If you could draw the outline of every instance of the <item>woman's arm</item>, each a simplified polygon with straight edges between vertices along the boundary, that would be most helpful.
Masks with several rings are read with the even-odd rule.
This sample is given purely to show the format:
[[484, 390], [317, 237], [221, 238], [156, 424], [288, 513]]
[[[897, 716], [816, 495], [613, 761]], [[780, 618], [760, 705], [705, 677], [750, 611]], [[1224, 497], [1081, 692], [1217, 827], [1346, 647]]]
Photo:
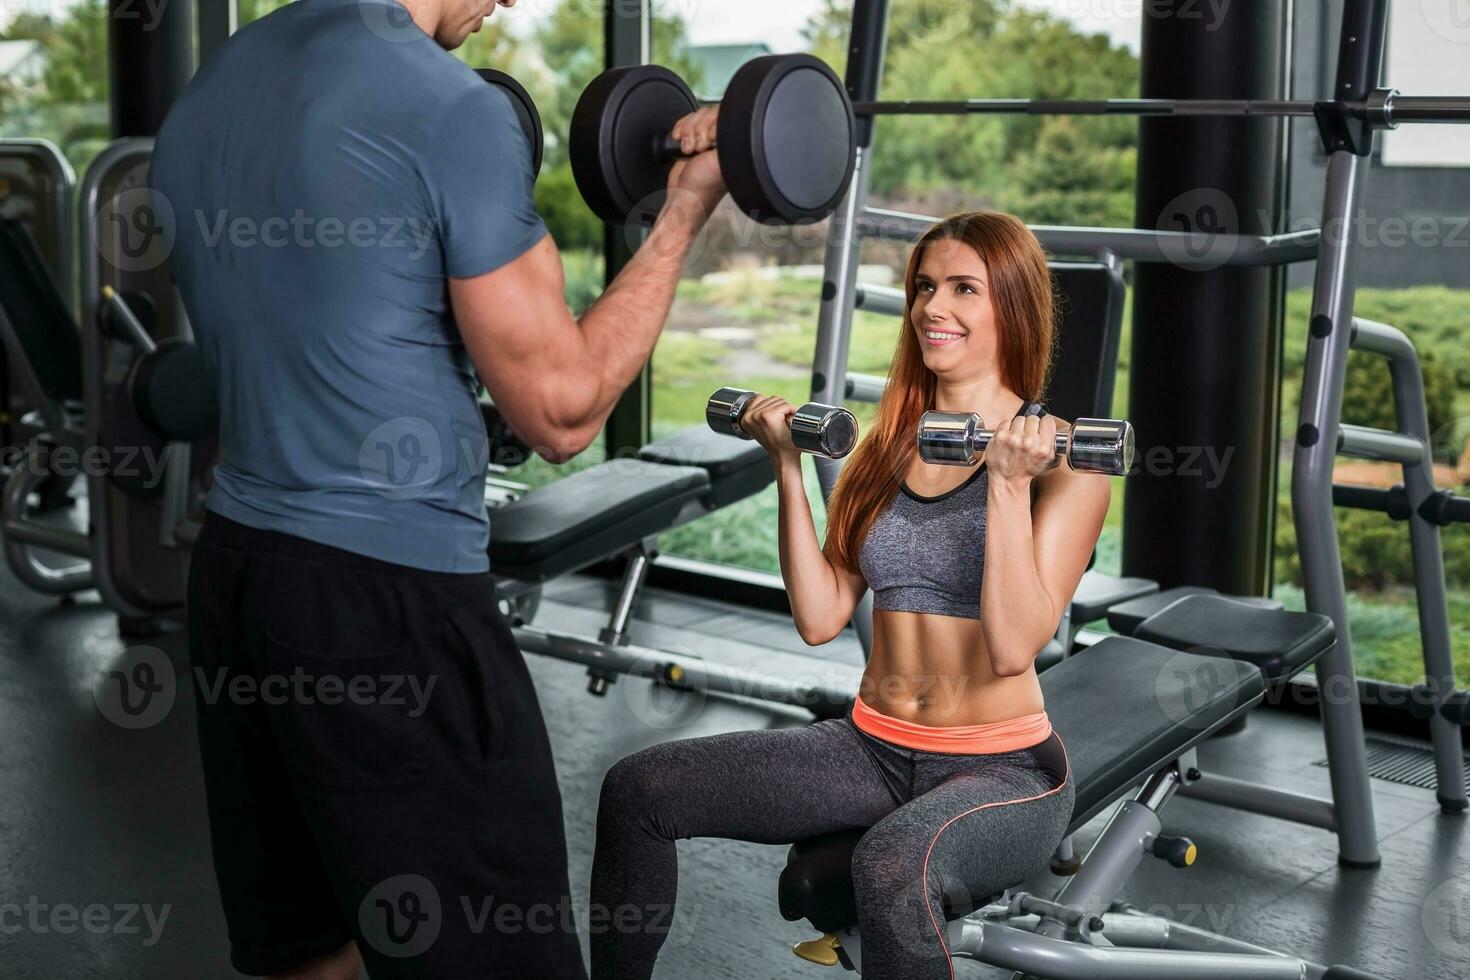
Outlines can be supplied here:
[[1111, 480], [1072, 470], [1064, 464], [1048, 469], [1055, 452], [1056, 421], [1034, 417], [1013, 420], [991, 443], [986, 454], [989, 479], [986, 526], [985, 565], [981, 590], [981, 620], [994, 674], [1004, 677], [1024, 673], [1056, 630], [1065, 604], [1071, 600], [1096, 544], [1111, 498]]
[[804, 642], [814, 646], [834, 639], [848, 623], [867, 585], [862, 577], [830, 563], [818, 540], [804, 484], [801, 455], [792, 442], [787, 421], [796, 409], [789, 402], [774, 396], [762, 396], [752, 403], [743, 416], [742, 425], [770, 454], [775, 471], [779, 506], [779, 547], [780, 565], [797, 629]]

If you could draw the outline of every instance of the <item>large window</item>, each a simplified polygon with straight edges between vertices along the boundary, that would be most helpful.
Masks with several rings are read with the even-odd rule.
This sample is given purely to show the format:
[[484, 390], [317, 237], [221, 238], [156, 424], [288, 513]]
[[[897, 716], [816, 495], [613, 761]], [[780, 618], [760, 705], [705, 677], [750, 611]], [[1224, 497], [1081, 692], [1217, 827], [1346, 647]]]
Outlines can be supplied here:
[[50, 140], [60, 148], [80, 175], [110, 137], [107, 66], [107, 0], [79, 0], [42, 6], [26, 6], [9, 19], [0, 34], [0, 136], [11, 138], [40, 138]]
[[[1422, 360], [1436, 487], [1470, 493], [1470, 221], [1470, 144], [1459, 126], [1406, 126], [1380, 138], [1366, 197], [1350, 225], [1333, 233], [1350, 235], [1359, 251], [1356, 316], [1395, 325], [1412, 339]], [[1423, 678], [1423, 662], [1408, 524], [1379, 513], [1339, 507], [1335, 510], [1355, 661], [1360, 677], [1412, 685]], [[1450, 15], [1451, 6], [1392, 6], [1384, 83], [1413, 95], [1464, 93], [1464, 27]], [[1288, 291], [1283, 367], [1282, 448], [1275, 555], [1275, 594], [1291, 608], [1303, 608], [1304, 600], [1290, 497], [1291, 437], [1298, 420], [1302, 371], [1311, 303], [1311, 289], [1303, 284]], [[1470, 680], [1470, 527], [1454, 524], [1441, 531], [1449, 604], [1451, 643], [1461, 688]], [[1387, 429], [1398, 428], [1388, 368], [1383, 358], [1355, 351], [1349, 355], [1343, 421]], [[1387, 488], [1404, 480], [1399, 465], [1338, 457], [1335, 483]], [[1300, 162], [1305, 173], [1294, 182], [1294, 212], [1311, 215], [1321, 198], [1323, 160], [1316, 153]], [[1298, 33], [1298, 58], [1311, 77], [1325, 77], [1336, 52], [1318, 48], [1313, 34]]]
[[[653, 424], [655, 435], [702, 422], [704, 401], [718, 386], [733, 385], [781, 395], [799, 404], [810, 394], [826, 228], [773, 229], [754, 226], [727, 202], [713, 221], [683, 282], [653, 362]], [[1000, 208], [1033, 222], [1127, 226], [1132, 224], [1135, 126], [1126, 121], [950, 117], [887, 117], [878, 124], [870, 165], [870, 205], [937, 215], [973, 208]], [[888, 35], [882, 96], [896, 98], [1035, 97], [1125, 97], [1137, 94], [1137, 59], [1126, 44], [1100, 33], [1104, 25], [1081, 26], [1042, 10], [980, 0], [941, 4], [896, 0]], [[654, 61], [679, 64], [701, 95], [718, 98], [739, 64], [761, 54], [805, 51], [818, 55], [840, 73], [844, 71], [852, 5], [832, 0], [763, 0], [735, 5], [686, 5], [669, 0], [658, 7], [670, 27], [656, 39]], [[665, 537], [662, 544], [668, 552], [777, 572], [775, 491], [770, 490]], [[899, 318], [860, 311], [854, 316], [849, 370], [886, 375], [898, 336]], [[865, 243], [859, 281], [900, 287], [907, 247]], [[1116, 566], [1120, 492], [1101, 554]], [[810, 463], [806, 482], [820, 536], [825, 531], [825, 514]], [[1138, 33], [1125, 20], [1105, 27], [1123, 40]], [[862, 422], [872, 418], [873, 405], [849, 404]]]
[[[1411, 685], [1422, 680], [1423, 666], [1408, 525], [1377, 512], [1337, 508], [1336, 517], [1355, 661], [1360, 677]], [[1435, 285], [1359, 289], [1356, 298], [1356, 315], [1396, 325], [1413, 340], [1423, 360], [1429, 427], [1434, 436], [1436, 486], [1465, 494], [1470, 483], [1470, 355], [1470, 281], [1457, 288]], [[1470, 528], [1454, 524], [1442, 531], [1452, 644], [1461, 687], [1470, 675]], [[1389, 429], [1397, 428], [1387, 362], [1376, 356], [1355, 351], [1349, 355], [1343, 421]], [[1289, 438], [1283, 440], [1275, 554], [1275, 595], [1291, 608], [1305, 608], [1290, 497], [1291, 451]], [[1283, 432], [1292, 433], [1299, 412], [1301, 379], [1311, 302], [1310, 290], [1302, 287], [1288, 293], [1283, 389]], [[1403, 481], [1401, 466], [1339, 457], [1335, 470], [1335, 483], [1387, 487]]]

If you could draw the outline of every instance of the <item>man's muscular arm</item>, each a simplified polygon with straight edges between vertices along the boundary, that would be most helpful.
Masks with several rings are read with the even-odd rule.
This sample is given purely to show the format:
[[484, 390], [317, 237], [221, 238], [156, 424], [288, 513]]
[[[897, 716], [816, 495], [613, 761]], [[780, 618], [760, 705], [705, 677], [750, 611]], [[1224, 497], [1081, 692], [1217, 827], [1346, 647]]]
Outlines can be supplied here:
[[706, 108], [681, 119], [672, 133], [694, 157], [677, 163], [670, 174], [668, 201], [645, 241], [625, 268], [578, 321], [563, 301], [564, 275], [558, 250], [548, 234], [518, 258], [486, 274], [468, 279], [450, 278], [450, 296], [456, 321], [479, 375], [511, 429], [545, 459], [561, 463], [583, 451], [598, 434], [617, 401], [648, 360], [668, 314], [687, 252], [725, 191], [713, 150], [717, 112]]
[[519, 258], [481, 277], [450, 280], [450, 294], [458, 325], [480, 377], [512, 430], [541, 456], [560, 463], [583, 451], [595, 439], [622, 392], [632, 383], [647, 360], [666, 319], [687, 252], [705, 217], [687, 207], [667, 209], [633, 260], [578, 321], [564, 301], [564, 273], [559, 253], [549, 234]]

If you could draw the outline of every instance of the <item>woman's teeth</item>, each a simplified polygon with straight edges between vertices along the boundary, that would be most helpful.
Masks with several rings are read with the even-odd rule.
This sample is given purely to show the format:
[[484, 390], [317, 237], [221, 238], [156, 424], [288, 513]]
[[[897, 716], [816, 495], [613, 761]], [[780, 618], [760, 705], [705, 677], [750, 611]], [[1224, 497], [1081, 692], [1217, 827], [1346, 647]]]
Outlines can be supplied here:
[[946, 342], [960, 339], [965, 335], [958, 333], [942, 332], [932, 331], [925, 331], [926, 338], [932, 341], [941, 342]]

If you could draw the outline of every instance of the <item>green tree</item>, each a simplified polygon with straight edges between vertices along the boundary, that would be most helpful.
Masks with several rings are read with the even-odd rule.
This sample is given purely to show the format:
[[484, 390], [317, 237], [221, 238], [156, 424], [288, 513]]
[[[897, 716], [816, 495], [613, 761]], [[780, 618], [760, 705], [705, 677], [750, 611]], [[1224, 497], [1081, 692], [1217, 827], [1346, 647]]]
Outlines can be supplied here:
[[[1035, 98], [1048, 99], [1130, 97], [1138, 92], [1137, 58], [1100, 35], [1084, 35], [1065, 20], [1003, 0], [894, 0], [891, 11], [880, 96], [895, 99]], [[1100, 118], [1074, 124], [1072, 145], [1063, 145], [1061, 135], [1045, 152], [1051, 156], [1077, 156], [1079, 146], [1104, 153], [1099, 165], [1086, 168], [1090, 179], [1047, 183], [1039, 172], [1045, 161], [1033, 156], [1048, 120], [1029, 116], [954, 115], [946, 116], [890, 116], [879, 119], [870, 169], [872, 194], [881, 199], [939, 195], [961, 189], [971, 203], [1001, 202], [1015, 210], [1027, 202], [1046, 207], [1050, 219], [1082, 224], [1077, 213], [1122, 216], [1117, 224], [1131, 224], [1132, 194], [1131, 158], [1125, 152], [1136, 144], [1136, 122], [1120, 118]], [[810, 49], [840, 71], [845, 67], [851, 5], [830, 0], [803, 30]], [[1031, 188], [1017, 195], [1017, 167], [1028, 170]], [[1041, 220], [1022, 211], [1027, 220]]]
[[[565, 159], [565, 142], [573, 107], [586, 86], [604, 69], [603, 19], [596, 15], [603, 7], [575, 2], [560, 2], [536, 27], [528, 50], [539, 54], [537, 69], [521, 79], [536, 100], [545, 130], [556, 137], [555, 147], [548, 139], [548, 162], [555, 164]], [[666, 12], [655, 6], [652, 15], [652, 60], [676, 72], [698, 92], [703, 81], [700, 65], [687, 54], [687, 23], [675, 12]]]
[[46, 63], [40, 89], [33, 99], [36, 106], [107, 101], [107, 30], [108, 10], [106, 0], [80, 0], [66, 8], [65, 15], [58, 20], [44, 14], [29, 12], [19, 14], [8, 25], [4, 35], [6, 40], [34, 40], [40, 42], [45, 52]]
[[1134, 148], [1101, 145], [1071, 117], [1054, 117], [1044, 121], [1035, 148], [1019, 153], [1010, 174], [1016, 185], [999, 199], [1002, 206], [1037, 224], [1063, 224], [1118, 227], [1132, 224], [1136, 152]]
[[238, 22], [242, 27], [269, 14], [291, 2], [291, 0], [237, 0], [238, 6]]
[[[1392, 379], [1387, 362], [1380, 356], [1354, 351], [1349, 354], [1345, 378], [1342, 419], [1346, 423], [1392, 430], [1399, 428], [1400, 423], [1396, 416]], [[1431, 433], [1439, 431], [1453, 419], [1456, 390], [1454, 372], [1431, 351], [1422, 351], [1420, 356], [1429, 429]]]
[[39, 85], [32, 91], [11, 90], [3, 96], [3, 135], [44, 137], [55, 141], [78, 171], [82, 171], [98, 148], [109, 138], [107, 58], [107, 6], [105, 0], [81, 0], [67, 7], [59, 18], [30, 12], [17, 15], [7, 27], [5, 38], [36, 40], [42, 45], [46, 62]]

